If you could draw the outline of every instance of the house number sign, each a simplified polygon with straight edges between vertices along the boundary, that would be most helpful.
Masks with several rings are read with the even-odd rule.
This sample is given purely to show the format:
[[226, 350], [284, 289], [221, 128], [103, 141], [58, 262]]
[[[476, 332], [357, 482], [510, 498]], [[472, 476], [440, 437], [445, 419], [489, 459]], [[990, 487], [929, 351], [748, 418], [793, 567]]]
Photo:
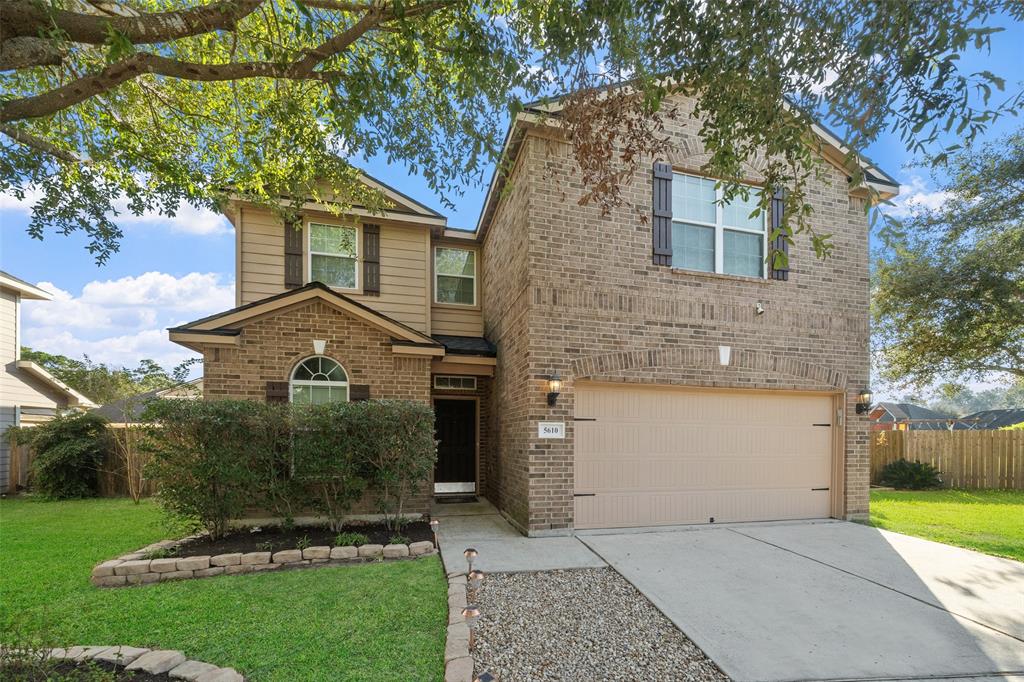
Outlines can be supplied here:
[[538, 438], [544, 438], [565, 439], [565, 422], [538, 422]]

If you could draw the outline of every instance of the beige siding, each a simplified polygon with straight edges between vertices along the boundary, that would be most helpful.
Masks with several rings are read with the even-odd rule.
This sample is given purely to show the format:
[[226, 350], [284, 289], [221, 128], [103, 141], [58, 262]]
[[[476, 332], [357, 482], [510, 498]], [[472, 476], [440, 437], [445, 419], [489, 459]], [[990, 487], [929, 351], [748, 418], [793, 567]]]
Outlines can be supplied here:
[[8, 290], [0, 290], [0, 358], [3, 372], [0, 376], [0, 403], [5, 406], [45, 407], [49, 408], [62, 407], [66, 405], [64, 396], [15, 366], [19, 355], [17, 345], [19, 336], [17, 326], [19, 322], [18, 307], [20, 303], [18, 295]]
[[[348, 296], [421, 332], [429, 332], [428, 264], [429, 230], [426, 226], [406, 226], [381, 222], [381, 296], [366, 296], [360, 293], [343, 292]], [[240, 304], [248, 304], [284, 291], [284, 223], [269, 211], [251, 207], [242, 207], [240, 216], [239, 261], [240, 272], [236, 275]], [[326, 222], [337, 222], [337, 218], [318, 216]], [[309, 276], [307, 257], [304, 267], [307, 281]]]
[[589, 528], [723, 522], [820, 518], [829, 517], [832, 449], [832, 396], [776, 391], [717, 391], [628, 386], [615, 387], [593, 386], [582, 383], [576, 386], [575, 492], [586, 496], [576, 497], [576, 528]]
[[236, 273], [236, 285], [240, 290], [239, 302], [243, 305], [284, 291], [284, 223], [269, 211], [261, 209], [242, 207], [239, 212], [239, 228], [240, 272]]
[[464, 336], [483, 336], [483, 319], [481, 310], [477, 308], [465, 308], [461, 309], [449, 306], [433, 305], [431, 311], [431, 333], [438, 334]]

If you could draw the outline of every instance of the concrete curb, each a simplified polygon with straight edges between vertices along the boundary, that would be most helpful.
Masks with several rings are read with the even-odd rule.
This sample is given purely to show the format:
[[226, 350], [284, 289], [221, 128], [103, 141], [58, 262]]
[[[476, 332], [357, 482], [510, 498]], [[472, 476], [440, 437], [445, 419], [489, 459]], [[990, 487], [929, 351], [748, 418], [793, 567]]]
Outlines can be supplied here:
[[144, 558], [149, 552], [171, 549], [194, 537], [177, 541], [167, 540], [152, 544], [139, 550], [96, 565], [91, 572], [91, 582], [98, 587], [119, 587], [177, 580], [252, 573], [269, 570], [315, 567], [345, 563], [387, 560], [401, 560], [434, 554], [436, 550], [432, 542], [423, 541], [406, 544], [347, 546], [322, 546], [265, 552], [231, 553], [211, 556], [203, 555], [148, 559]]
[[180, 651], [170, 650], [153, 650], [146, 648], [118, 645], [116, 646], [76, 646], [68, 648], [56, 648], [49, 651], [47, 657], [53, 659], [69, 660], [79, 662], [93, 660], [123, 665], [126, 670], [139, 670], [153, 674], [167, 673], [170, 677], [188, 682], [244, 682], [246, 678], [232, 668], [223, 668], [199, 661], [189, 660]]
[[467, 578], [465, 574], [453, 574], [448, 576], [448, 622], [445, 651], [445, 682], [472, 682], [474, 666], [469, 647], [470, 632], [461, 611], [467, 604]]

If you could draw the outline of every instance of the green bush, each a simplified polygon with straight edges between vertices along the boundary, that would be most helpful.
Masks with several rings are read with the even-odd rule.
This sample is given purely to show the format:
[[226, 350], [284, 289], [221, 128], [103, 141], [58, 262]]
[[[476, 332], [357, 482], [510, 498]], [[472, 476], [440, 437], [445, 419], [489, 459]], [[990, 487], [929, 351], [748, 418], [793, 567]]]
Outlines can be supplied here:
[[292, 453], [295, 477], [309, 494], [313, 507], [328, 519], [331, 530], [337, 532], [341, 530], [344, 517], [365, 492], [369, 468], [361, 454], [363, 450], [359, 417], [364, 409], [357, 406], [367, 403], [328, 403], [327, 404], [294, 407], [295, 428]]
[[152, 457], [145, 474], [157, 482], [159, 503], [174, 516], [197, 519], [216, 538], [226, 533], [230, 521], [242, 517], [247, 507], [262, 506], [288, 521], [310, 505], [329, 520], [333, 531], [340, 531], [344, 517], [369, 486], [375, 489], [381, 510], [391, 529], [400, 530], [405, 504], [429, 478], [436, 459], [433, 413], [428, 404], [405, 401], [367, 401], [306, 406], [237, 400], [165, 400], [152, 402], [145, 416], [152, 421], [144, 446]]
[[356, 546], [368, 544], [369, 540], [368, 536], [362, 533], [354, 532], [341, 532], [336, 535], [334, 539], [334, 546], [346, 546], [351, 545]]
[[151, 402], [145, 415], [153, 422], [143, 446], [152, 456], [146, 468], [146, 475], [158, 482], [158, 501], [165, 510], [176, 516], [197, 519], [215, 539], [227, 533], [230, 521], [241, 517], [245, 509], [267, 495], [261, 484], [265, 461], [276, 454], [278, 429], [267, 427], [267, 423], [282, 420], [287, 412], [278, 405], [252, 401], [167, 399]]
[[31, 467], [32, 487], [44, 496], [53, 499], [67, 499], [96, 496], [98, 487], [98, 473], [103, 463], [105, 454], [111, 446], [106, 419], [91, 412], [64, 414], [33, 428], [18, 430], [18, 442], [28, 444], [35, 454]]
[[901, 459], [889, 463], [882, 470], [879, 481], [884, 485], [891, 486], [898, 489], [910, 489], [915, 490], [936, 488], [941, 486], [941, 474], [939, 470], [930, 464], [917, 461], [911, 462], [905, 459]]

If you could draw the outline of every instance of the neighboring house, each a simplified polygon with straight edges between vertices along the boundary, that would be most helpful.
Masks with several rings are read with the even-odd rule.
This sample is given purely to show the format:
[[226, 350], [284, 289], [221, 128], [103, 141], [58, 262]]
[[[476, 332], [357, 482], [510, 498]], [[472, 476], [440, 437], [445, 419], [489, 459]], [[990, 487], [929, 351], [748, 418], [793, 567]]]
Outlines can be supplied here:
[[196, 399], [203, 398], [202, 377], [167, 388], [152, 390], [105, 404], [92, 411], [110, 421], [110, 426], [115, 428], [139, 422], [147, 405], [151, 400], [175, 398]]
[[1011, 408], [1009, 409], [1000, 409], [986, 410], [967, 415], [961, 419], [963, 425], [956, 428], [979, 429], [1000, 429], [1016, 425], [1024, 422], [1024, 408]]
[[[808, 188], [816, 230], [833, 235], [834, 255], [820, 260], [803, 234], [790, 247], [768, 239], [782, 206], [753, 220], [747, 201], [719, 207], [714, 180], [700, 176], [709, 155], [701, 146], [690, 100], [679, 95], [680, 120], [665, 122], [674, 149], [622, 187], [625, 204], [604, 217], [598, 207], [577, 204], [582, 179], [557, 122], [558, 103], [545, 105], [555, 122], [529, 106], [513, 123], [474, 232], [449, 229], [443, 216], [367, 176], [364, 182], [384, 190], [394, 206], [375, 216], [357, 207], [341, 220], [310, 199], [294, 227], [263, 208], [235, 200], [226, 211], [236, 229], [236, 308], [170, 330], [171, 339], [204, 355], [204, 395], [301, 402], [394, 398], [433, 402], [440, 445], [433, 485], [435, 494], [479, 493], [495, 503], [514, 524], [531, 535], [560, 534], [583, 528], [829, 517], [863, 517], [868, 511], [869, 419], [855, 411], [858, 396], [868, 385], [868, 187], [850, 185], [844, 145], [823, 128], [813, 128], [826, 164]], [[898, 193], [898, 183], [863, 159], [867, 182], [885, 199]], [[789, 248], [789, 268], [772, 271], [763, 260], [770, 248]], [[746, 182], [761, 183], [761, 161], [745, 167]], [[413, 507], [427, 512], [431, 496], [426, 490]]]
[[948, 430], [950, 421], [958, 419], [953, 415], [933, 410], [929, 408], [909, 403], [879, 402], [872, 409], [869, 415], [872, 421], [872, 431], [887, 430]]
[[0, 376], [0, 492], [15, 488], [18, 482], [9, 480], [11, 450], [5, 432], [11, 426], [33, 425], [51, 419], [62, 409], [95, 407], [92, 402], [57, 379], [36, 363], [20, 359], [21, 339], [21, 303], [23, 299], [52, 301], [51, 294], [0, 270], [0, 360], [3, 372]]

